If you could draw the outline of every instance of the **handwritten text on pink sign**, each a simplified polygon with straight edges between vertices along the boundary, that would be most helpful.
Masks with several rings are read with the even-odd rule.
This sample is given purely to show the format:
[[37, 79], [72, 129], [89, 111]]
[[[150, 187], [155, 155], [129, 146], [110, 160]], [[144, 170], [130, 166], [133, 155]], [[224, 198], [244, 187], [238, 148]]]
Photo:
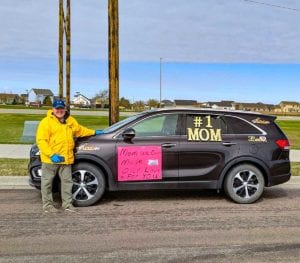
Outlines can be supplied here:
[[160, 146], [129, 146], [127, 147], [118, 147], [118, 181], [134, 181], [157, 180], [162, 180], [162, 154]]

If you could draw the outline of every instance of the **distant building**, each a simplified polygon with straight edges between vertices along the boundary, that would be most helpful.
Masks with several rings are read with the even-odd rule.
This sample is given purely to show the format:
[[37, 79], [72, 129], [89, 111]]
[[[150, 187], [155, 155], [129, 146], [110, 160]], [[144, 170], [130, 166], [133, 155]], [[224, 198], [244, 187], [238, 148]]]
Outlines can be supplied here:
[[174, 107], [175, 106], [173, 102], [170, 100], [162, 100], [161, 103], [162, 105], [160, 106], [165, 107]]
[[98, 96], [94, 97], [91, 101], [91, 104], [93, 108], [109, 108], [109, 100], [108, 98], [104, 98], [100, 96]]
[[196, 107], [198, 105], [196, 100], [174, 100], [174, 106], [177, 107]]
[[19, 104], [20, 102], [20, 98], [18, 94], [1, 93], [0, 94], [0, 103], [3, 104]]
[[239, 102], [235, 103], [235, 109], [238, 110], [251, 111], [264, 112], [268, 112], [273, 111], [275, 106], [271, 104], [257, 103], [242, 103]]
[[74, 106], [81, 107], [90, 107], [91, 105], [91, 100], [89, 99], [85, 96], [79, 92], [77, 92], [74, 97], [72, 101], [71, 102]]
[[26, 104], [28, 101], [28, 94], [20, 94], [20, 103], [22, 104]]
[[209, 108], [217, 109], [228, 110], [234, 110], [235, 108], [234, 101], [222, 101], [218, 102], [208, 102], [203, 105]]
[[279, 105], [281, 109], [281, 111], [285, 113], [289, 113], [300, 112], [300, 103], [292, 101], [281, 101]]
[[49, 97], [53, 103], [54, 96], [53, 92], [49, 89], [31, 89], [29, 92], [28, 96], [28, 100], [29, 104], [37, 103], [39, 104], [43, 104], [44, 101], [47, 96], [49, 96]]

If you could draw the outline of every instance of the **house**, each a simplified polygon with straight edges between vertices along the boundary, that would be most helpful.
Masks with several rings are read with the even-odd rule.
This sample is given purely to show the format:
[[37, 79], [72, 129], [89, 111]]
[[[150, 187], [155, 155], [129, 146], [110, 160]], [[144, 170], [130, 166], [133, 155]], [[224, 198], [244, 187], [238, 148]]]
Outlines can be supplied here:
[[235, 108], [234, 101], [223, 101], [223, 100], [219, 102], [208, 102], [203, 105], [209, 108], [217, 109], [228, 110], [234, 110]]
[[12, 94], [4, 93], [0, 93], [0, 103], [3, 104], [16, 104], [20, 103], [20, 98], [18, 94]]
[[91, 105], [95, 108], [109, 108], [109, 100], [108, 98], [104, 98], [100, 96], [98, 96], [94, 97], [91, 101]]
[[174, 107], [174, 103], [170, 100], [162, 100], [161, 103], [161, 107]]
[[22, 104], [26, 104], [28, 101], [28, 94], [20, 94], [20, 103]]
[[287, 113], [300, 112], [300, 103], [292, 101], [281, 101], [279, 104], [280, 107], [282, 112]]
[[77, 93], [75, 94], [73, 100], [71, 101], [71, 105], [72, 104], [76, 107], [91, 107], [91, 100], [89, 99], [85, 96], [79, 92], [75, 92]]
[[278, 105], [276, 105], [275, 107], [274, 105], [273, 112], [277, 113], [281, 113], [282, 111], [281, 107]]
[[238, 110], [250, 111], [263, 112], [269, 112], [274, 110], [274, 105], [270, 104], [265, 104], [260, 102], [258, 103], [241, 103], [237, 102], [236, 104], [235, 102], [235, 109]]
[[28, 94], [28, 102], [31, 104], [43, 104], [46, 97], [49, 97], [52, 103], [53, 101], [54, 95], [50, 89], [31, 89]]
[[196, 107], [197, 105], [197, 101], [195, 100], [174, 100], [174, 106], [177, 107]]

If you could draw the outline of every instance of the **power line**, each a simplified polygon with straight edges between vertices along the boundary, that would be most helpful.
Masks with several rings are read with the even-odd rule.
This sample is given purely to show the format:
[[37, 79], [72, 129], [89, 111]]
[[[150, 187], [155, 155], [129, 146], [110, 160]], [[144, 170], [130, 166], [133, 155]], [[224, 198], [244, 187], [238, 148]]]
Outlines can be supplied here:
[[300, 9], [292, 8], [284, 6], [278, 5], [269, 4], [269, 3], [260, 2], [252, 0], [244, 0], [242, 1], [249, 2], [262, 5], [273, 7], [284, 9], [293, 11], [300, 12]]

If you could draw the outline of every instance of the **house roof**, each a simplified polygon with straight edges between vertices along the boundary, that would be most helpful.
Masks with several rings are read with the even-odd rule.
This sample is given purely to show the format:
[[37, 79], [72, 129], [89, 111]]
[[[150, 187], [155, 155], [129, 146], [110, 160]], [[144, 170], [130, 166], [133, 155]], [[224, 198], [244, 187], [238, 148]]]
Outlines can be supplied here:
[[258, 103], [238, 103], [241, 105], [251, 107], [272, 107], [275, 105], [271, 104], [265, 104], [260, 102]]
[[173, 105], [173, 102], [170, 100], [162, 100], [162, 103], [165, 105]]
[[14, 94], [4, 93], [0, 93], [0, 98], [3, 99], [13, 99], [19, 96], [17, 95], [19, 94]]
[[232, 103], [233, 105], [234, 101], [221, 101], [219, 102], [208, 102], [209, 105], [216, 105], [222, 107], [232, 107]]
[[291, 101], [281, 101], [280, 104], [293, 105], [299, 105], [300, 103], [299, 102]]
[[192, 105], [190, 106], [197, 104], [197, 101], [195, 100], [174, 100], [174, 101], [177, 106], [184, 105]]
[[84, 98], [85, 98], [85, 99], [90, 101], [91, 100], [82, 94], [78, 93], [74, 95], [74, 98], [76, 98], [80, 96]]
[[41, 95], [52, 96], [54, 95], [52, 91], [49, 89], [32, 89], [35, 94], [37, 95]]

